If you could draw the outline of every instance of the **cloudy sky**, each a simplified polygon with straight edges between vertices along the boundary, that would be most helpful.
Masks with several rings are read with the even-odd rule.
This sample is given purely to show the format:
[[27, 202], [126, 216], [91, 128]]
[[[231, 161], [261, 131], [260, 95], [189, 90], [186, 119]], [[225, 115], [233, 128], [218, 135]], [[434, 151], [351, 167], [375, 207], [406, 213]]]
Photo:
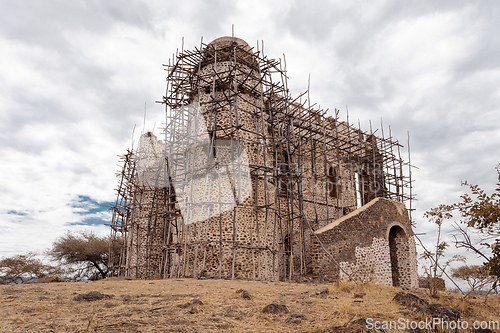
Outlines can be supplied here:
[[187, 50], [221, 36], [230, 35], [233, 23], [236, 36], [244, 39], [253, 46], [263, 39], [266, 55], [272, 58], [286, 57], [290, 88], [294, 96], [306, 90], [309, 74], [311, 78], [311, 99], [323, 108], [340, 109], [342, 119], [348, 107], [350, 119], [368, 130], [370, 118], [376, 124], [391, 125], [393, 135], [406, 146], [407, 130], [411, 136], [412, 163], [420, 168], [413, 171], [417, 230], [428, 245], [435, 240], [434, 227], [422, 217], [423, 212], [442, 203], [456, 202], [464, 189], [459, 183], [466, 179], [492, 191], [496, 180], [494, 168], [500, 161], [500, 3], [493, 1], [309, 1], [126, 1], [20, 1], [2, 1], [0, 20], [0, 257], [31, 251], [41, 252], [67, 230], [89, 229], [107, 235], [110, 215], [107, 210], [115, 197], [118, 156], [132, 145], [132, 131], [136, 125], [135, 140], [143, 129], [159, 132], [165, 115], [162, 105], [155, 103], [165, 92], [165, 73], [162, 67], [183, 43]]

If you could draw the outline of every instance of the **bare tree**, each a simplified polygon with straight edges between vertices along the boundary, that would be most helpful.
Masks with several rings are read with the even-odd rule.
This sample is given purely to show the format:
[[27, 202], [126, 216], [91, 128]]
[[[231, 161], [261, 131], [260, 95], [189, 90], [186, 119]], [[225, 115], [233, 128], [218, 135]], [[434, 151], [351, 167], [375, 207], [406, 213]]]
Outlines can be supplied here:
[[[51, 249], [47, 252], [49, 256], [69, 266], [77, 266], [76, 270], [90, 278], [106, 278], [109, 270], [109, 264], [110, 242], [109, 237], [100, 237], [91, 232], [82, 232], [74, 234], [69, 232], [57, 239], [53, 244]], [[118, 249], [110, 249], [115, 252]]]
[[436, 243], [434, 252], [424, 249], [424, 252], [420, 258], [430, 262], [430, 265], [426, 265], [423, 267], [427, 278], [430, 291], [430, 296], [437, 298], [438, 296], [438, 291], [437, 282], [451, 262], [457, 260], [454, 258], [445, 262], [444, 266], [439, 264], [440, 260], [444, 257], [444, 253], [449, 244], [441, 240], [441, 231], [444, 220], [452, 218], [452, 207], [448, 205], [440, 205], [424, 213], [424, 217], [429, 218], [429, 220], [437, 225], [438, 229]]
[[60, 268], [42, 263], [41, 259], [36, 258], [36, 254], [31, 252], [27, 254], [17, 255], [0, 260], [0, 284], [35, 282], [58, 280], [63, 272]]
[[465, 265], [460, 267], [452, 269], [452, 276], [459, 279], [464, 280], [468, 285], [470, 290], [466, 295], [475, 294], [485, 289], [485, 288], [490, 292], [494, 289], [493, 287], [497, 279], [496, 277], [491, 275], [487, 267], [479, 265], [473, 265], [471, 266]]

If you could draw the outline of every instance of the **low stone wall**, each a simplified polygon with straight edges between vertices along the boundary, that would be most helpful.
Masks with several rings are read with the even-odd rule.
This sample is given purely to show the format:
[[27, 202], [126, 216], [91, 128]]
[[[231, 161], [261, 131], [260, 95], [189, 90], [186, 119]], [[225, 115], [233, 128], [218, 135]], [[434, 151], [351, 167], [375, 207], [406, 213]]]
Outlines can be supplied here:
[[441, 278], [434, 278], [422, 277], [418, 277], [418, 284], [419, 288], [424, 288], [429, 289], [429, 286], [433, 279], [434, 280], [437, 290], [445, 290], [446, 288], [445, 284], [445, 280]]
[[316, 231], [311, 237], [311, 242], [313, 265], [313, 274], [324, 279], [333, 281], [353, 279], [367, 282], [371, 281], [391, 286], [416, 287], [418, 283], [417, 276], [416, 251], [411, 226], [406, 209], [402, 203], [382, 198], [376, 198], [360, 208], [324, 227]]

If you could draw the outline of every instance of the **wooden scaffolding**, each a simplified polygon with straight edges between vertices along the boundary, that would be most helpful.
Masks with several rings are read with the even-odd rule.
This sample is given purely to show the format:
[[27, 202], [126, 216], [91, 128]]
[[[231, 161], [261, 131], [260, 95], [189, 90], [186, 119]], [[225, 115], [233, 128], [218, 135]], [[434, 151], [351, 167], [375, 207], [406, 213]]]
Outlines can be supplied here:
[[[162, 101], [166, 109], [166, 120], [162, 151], [155, 153], [159, 160], [149, 172], [149, 181], [142, 181], [137, 165], [140, 158], [140, 147], [121, 156], [123, 167], [118, 174], [119, 182], [111, 226], [112, 238], [123, 246], [120, 257], [116, 261], [115, 274], [141, 278], [196, 277], [207, 275], [220, 278], [280, 279], [285, 280], [306, 276], [310, 271], [310, 239], [312, 232], [353, 211], [376, 197], [384, 197], [406, 203], [411, 215], [413, 198], [409, 146], [407, 150], [408, 162], [402, 158], [402, 145], [381, 127], [381, 131], [363, 131], [360, 126], [349, 125], [348, 113], [345, 121], [340, 121], [340, 111], [320, 110], [310, 103], [307, 91], [294, 99], [289, 94], [285, 62], [268, 58], [263, 52], [263, 43], [256, 50], [234, 38], [223, 43], [201, 44], [199, 48], [178, 51], [165, 67], [167, 74], [167, 89]], [[220, 174], [223, 167], [241, 178], [231, 183], [236, 205], [227, 202], [221, 177], [212, 177], [214, 169]], [[193, 192], [193, 172], [200, 179], [220, 189], [198, 195], [208, 199], [190, 201], [186, 188]], [[194, 170], [185, 166], [201, 152], [206, 152], [208, 162]], [[215, 156], [225, 148], [233, 157], [230, 164]], [[192, 129], [193, 121], [201, 117], [198, 125], [206, 128], [208, 137]], [[241, 177], [249, 177], [252, 190], [249, 198], [242, 186], [249, 185]], [[244, 173], [241, 158], [241, 149], [248, 150]], [[190, 147], [197, 143], [199, 147], [189, 152], [178, 147]], [[243, 253], [251, 264], [240, 264]], [[217, 272], [208, 263], [218, 262]], [[253, 225], [249, 231], [244, 228], [247, 224]]]

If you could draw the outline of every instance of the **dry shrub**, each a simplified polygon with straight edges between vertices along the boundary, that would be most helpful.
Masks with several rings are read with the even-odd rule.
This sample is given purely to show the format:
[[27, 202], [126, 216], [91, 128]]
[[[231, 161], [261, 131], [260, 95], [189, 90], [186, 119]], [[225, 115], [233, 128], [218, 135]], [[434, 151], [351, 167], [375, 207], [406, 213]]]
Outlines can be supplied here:
[[374, 282], [359, 282], [357, 283], [349, 281], [339, 281], [334, 283], [330, 288], [330, 291], [335, 292], [343, 292], [360, 293], [364, 293], [368, 295], [393, 297], [395, 293], [395, 288], [373, 283]]
[[341, 280], [340, 281], [334, 282], [330, 290], [334, 292], [341, 292], [352, 291], [352, 290], [355, 285], [355, 284], [349, 281]]
[[341, 300], [338, 306], [338, 310], [337, 310], [341, 315], [346, 316], [351, 316], [353, 313], [354, 315], [354, 310], [351, 304], [352, 302], [353, 301], [345, 300]]
[[500, 308], [500, 295], [489, 295], [486, 299], [485, 296], [467, 297], [455, 295], [449, 293], [448, 297], [442, 299], [442, 304], [458, 309], [463, 316], [473, 318], [476, 320], [498, 320], [498, 312]]

